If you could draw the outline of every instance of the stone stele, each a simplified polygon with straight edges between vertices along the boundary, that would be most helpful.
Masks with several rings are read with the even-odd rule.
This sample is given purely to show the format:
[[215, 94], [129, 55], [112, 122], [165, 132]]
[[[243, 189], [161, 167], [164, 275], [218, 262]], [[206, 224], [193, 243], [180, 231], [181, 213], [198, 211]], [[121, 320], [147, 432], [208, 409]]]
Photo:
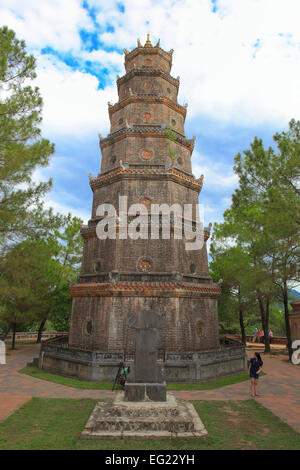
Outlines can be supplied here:
[[125, 386], [125, 400], [130, 401], [141, 401], [145, 400], [158, 401], [166, 401], [166, 384], [162, 377], [161, 368], [157, 361], [157, 351], [160, 329], [161, 331], [165, 323], [160, 315], [152, 311], [145, 311], [140, 311], [136, 314], [129, 317], [127, 323], [129, 327], [135, 330], [135, 342], [136, 346], [134, 363]]

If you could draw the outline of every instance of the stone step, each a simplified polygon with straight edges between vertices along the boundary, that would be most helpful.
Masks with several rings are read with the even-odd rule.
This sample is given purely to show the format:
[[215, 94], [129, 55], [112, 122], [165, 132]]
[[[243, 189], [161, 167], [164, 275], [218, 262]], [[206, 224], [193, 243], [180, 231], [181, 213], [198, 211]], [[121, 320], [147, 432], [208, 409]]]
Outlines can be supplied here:
[[116, 431], [140, 431], [138, 432], [147, 431], [167, 431], [176, 433], [181, 432], [191, 432], [195, 431], [193, 422], [185, 420], [179, 419], [167, 419], [164, 421], [159, 421], [155, 418], [150, 419], [148, 418], [121, 419], [119, 418], [108, 418], [99, 420], [98, 419], [90, 429], [91, 432], [99, 431], [107, 431], [111, 432]]
[[167, 418], [170, 419], [178, 417], [181, 414], [177, 408], [158, 408], [150, 409], [136, 408], [136, 409], [116, 407], [114, 409], [113, 407], [108, 409], [103, 408], [103, 409], [100, 408], [98, 412], [99, 413], [99, 417], [103, 418], [108, 417], [112, 417], [119, 418], [117, 417], [134, 418], [153, 418], [158, 420]]
[[127, 402], [123, 400], [124, 392], [117, 392], [113, 401], [107, 402], [98, 402], [95, 407], [86, 425], [81, 434], [81, 437], [87, 439], [153, 439], [161, 439], [202, 437], [207, 436], [207, 432], [195, 409], [192, 404], [181, 400], [176, 400], [173, 394], [168, 393], [166, 402]]

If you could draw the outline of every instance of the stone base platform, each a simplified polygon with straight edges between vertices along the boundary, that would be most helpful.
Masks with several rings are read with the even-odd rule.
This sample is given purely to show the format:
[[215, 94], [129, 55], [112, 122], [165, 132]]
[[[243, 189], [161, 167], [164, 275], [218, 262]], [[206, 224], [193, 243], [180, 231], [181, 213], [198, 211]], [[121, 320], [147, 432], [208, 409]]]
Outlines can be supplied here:
[[[247, 372], [247, 357], [245, 347], [239, 343], [231, 341], [228, 345], [220, 345], [219, 349], [195, 352], [183, 352], [179, 353], [166, 351], [162, 365], [164, 369], [164, 377], [167, 383], [198, 383], [223, 377], [241, 374]], [[126, 358], [123, 353], [94, 351], [75, 349], [68, 346], [68, 337], [49, 340], [42, 343], [40, 352], [39, 363], [40, 368], [50, 372], [87, 381], [102, 382], [113, 382], [115, 378], [120, 365], [124, 362], [132, 367], [133, 361]]]
[[109, 402], [99, 402], [95, 407], [84, 429], [81, 434], [81, 438], [94, 439], [111, 439], [115, 438], [130, 439], [161, 439], [206, 437], [208, 434], [193, 405], [190, 403], [176, 399], [172, 393], [167, 393], [167, 402], [153, 402], [149, 401], [141, 402], [129, 402], [124, 400], [124, 392], [117, 392], [115, 399]]

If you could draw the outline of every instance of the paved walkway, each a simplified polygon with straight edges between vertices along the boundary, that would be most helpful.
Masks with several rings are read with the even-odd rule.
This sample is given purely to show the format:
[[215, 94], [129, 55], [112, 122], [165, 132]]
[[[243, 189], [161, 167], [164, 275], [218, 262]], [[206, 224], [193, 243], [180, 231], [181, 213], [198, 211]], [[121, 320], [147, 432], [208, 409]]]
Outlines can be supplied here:
[[82, 390], [65, 386], [34, 378], [23, 374], [19, 374], [17, 371], [25, 367], [28, 362], [32, 360], [33, 357], [37, 357], [41, 346], [35, 345], [17, 346], [19, 349], [12, 351], [8, 350], [7, 365], [0, 365], [0, 422], [5, 419], [18, 408], [32, 397], [63, 398], [82, 398], [105, 399], [113, 396], [113, 392], [102, 390]]
[[[267, 375], [261, 376], [259, 380], [258, 392], [260, 396], [255, 399], [300, 433], [300, 366], [295, 366], [288, 361], [287, 356], [282, 355], [270, 356], [261, 354], [264, 363], [263, 370]], [[243, 400], [251, 398], [250, 391], [250, 382], [246, 381], [238, 384], [226, 386], [220, 389], [201, 391], [180, 391], [176, 392], [176, 397], [188, 400]], [[250, 357], [254, 354], [249, 352]]]
[[[0, 365], [0, 421], [4, 420], [24, 403], [32, 397], [63, 398], [83, 398], [104, 399], [113, 397], [113, 392], [98, 390], [81, 390], [37, 379], [16, 372], [24, 367], [32, 358], [38, 356], [39, 345], [26, 345], [13, 352], [8, 350], [7, 365]], [[267, 374], [259, 379], [259, 392], [261, 396], [255, 399], [300, 433], [300, 367], [289, 363], [286, 356], [263, 356], [264, 370]], [[250, 398], [250, 382], [243, 382], [235, 385], [230, 385], [217, 390], [199, 391], [179, 391], [173, 392], [179, 398], [190, 400], [244, 400]]]

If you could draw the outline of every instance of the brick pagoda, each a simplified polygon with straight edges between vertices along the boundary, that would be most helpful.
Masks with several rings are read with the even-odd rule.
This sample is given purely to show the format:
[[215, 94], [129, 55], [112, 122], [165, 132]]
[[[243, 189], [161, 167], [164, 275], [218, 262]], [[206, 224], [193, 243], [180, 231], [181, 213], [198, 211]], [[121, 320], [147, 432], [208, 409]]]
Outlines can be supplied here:
[[[90, 185], [93, 192], [93, 202], [91, 218], [87, 226], [82, 226], [81, 233], [84, 239], [84, 248], [81, 274], [76, 284], [71, 287], [73, 302], [68, 348], [73, 351], [73, 365], [61, 365], [59, 357], [48, 359], [48, 368], [62, 370], [64, 374], [80, 376], [93, 380], [113, 377], [118, 361], [130, 356], [135, 349], [134, 342], [126, 323], [126, 319], [141, 310], [151, 310], [162, 316], [165, 325], [160, 338], [159, 349], [164, 352], [167, 374], [170, 380], [200, 380], [200, 362], [214, 363], [210, 376], [226, 374], [226, 367], [220, 363], [224, 355], [221, 351], [218, 330], [217, 299], [220, 293], [220, 286], [213, 283], [208, 271], [206, 242], [200, 251], [187, 251], [185, 247], [186, 239], [174, 239], [174, 231], [169, 239], [118, 239], [112, 239], [100, 240], [96, 233], [96, 226], [99, 221], [95, 211], [100, 204], [109, 203], [118, 209], [120, 196], [128, 196], [128, 207], [136, 203], [143, 203], [149, 210], [152, 204], [197, 204], [202, 185], [202, 177], [197, 179], [192, 175], [191, 158], [195, 140], [185, 137], [184, 126], [187, 108], [177, 103], [179, 79], [170, 75], [173, 51], [164, 51], [158, 43], [153, 47], [149, 37], [143, 47], [139, 41], [137, 47], [129, 52], [125, 50], [125, 75], [117, 78], [119, 101], [113, 105], [109, 103], [108, 108], [111, 126], [109, 136], [99, 139], [102, 154], [101, 171], [97, 177], [90, 177]], [[74, 364], [79, 355], [83, 364], [90, 353], [93, 372], [82, 373], [83, 367]], [[229, 370], [244, 370], [244, 353], [239, 349], [236, 358], [238, 362]], [[205, 229], [205, 241], [209, 236], [209, 229]]]

